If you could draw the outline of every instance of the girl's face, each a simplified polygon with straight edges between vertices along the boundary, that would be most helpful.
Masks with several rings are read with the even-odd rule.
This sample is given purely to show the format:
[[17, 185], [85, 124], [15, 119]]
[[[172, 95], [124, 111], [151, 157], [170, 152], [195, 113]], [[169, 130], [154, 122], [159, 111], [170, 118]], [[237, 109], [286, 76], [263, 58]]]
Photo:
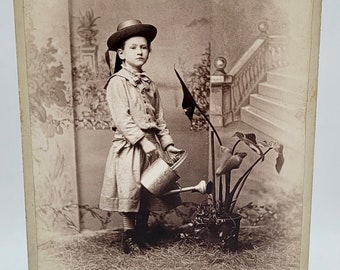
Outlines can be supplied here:
[[132, 37], [128, 39], [124, 42], [123, 47], [122, 49], [118, 49], [118, 54], [122, 61], [125, 62], [126, 67], [132, 69], [130, 70], [140, 71], [142, 66], [145, 64], [148, 59], [149, 53], [149, 47], [146, 38], [139, 36], [135, 37]]

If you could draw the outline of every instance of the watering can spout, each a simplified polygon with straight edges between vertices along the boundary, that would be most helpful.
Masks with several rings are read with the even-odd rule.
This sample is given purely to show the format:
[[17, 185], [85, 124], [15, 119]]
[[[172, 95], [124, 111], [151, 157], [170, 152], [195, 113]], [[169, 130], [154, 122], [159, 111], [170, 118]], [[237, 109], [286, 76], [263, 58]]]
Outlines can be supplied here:
[[176, 194], [178, 193], [191, 191], [194, 192], [198, 192], [202, 194], [211, 194], [213, 190], [213, 184], [210, 180], [208, 183], [206, 181], [202, 180], [195, 186], [188, 187], [171, 190], [162, 195], [166, 196], [164, 195]]

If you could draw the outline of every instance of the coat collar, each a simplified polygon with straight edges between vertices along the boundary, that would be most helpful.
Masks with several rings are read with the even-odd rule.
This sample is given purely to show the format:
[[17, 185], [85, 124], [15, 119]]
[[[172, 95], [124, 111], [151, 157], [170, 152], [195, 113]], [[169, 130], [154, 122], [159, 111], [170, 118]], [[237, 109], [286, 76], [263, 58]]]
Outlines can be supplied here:
[[128, 81], [134, 86], [136, 87], [141, 84], [142, 80], [145, 82], [150, 83], [151, 83], [151, 80], [144, 72], [140, 73], [133, 74], [133, 73], [124, 68], [121, 69], [110, 77], [104, 87], [104, 89], [106, 89], [109, 82], [114, 76], [117, 76], [125, 78]]
[[123, 77], [124, 78], [129, 81], [132, 85], [136, 86], [142, 83], [143, 82], [150, 83], [151, 81], [149, 77], [144, 73], [146, 72], [137, 73], [133, 73], [125, 68], [123, 67], [122, 69], [115, 74], [114, 75]]

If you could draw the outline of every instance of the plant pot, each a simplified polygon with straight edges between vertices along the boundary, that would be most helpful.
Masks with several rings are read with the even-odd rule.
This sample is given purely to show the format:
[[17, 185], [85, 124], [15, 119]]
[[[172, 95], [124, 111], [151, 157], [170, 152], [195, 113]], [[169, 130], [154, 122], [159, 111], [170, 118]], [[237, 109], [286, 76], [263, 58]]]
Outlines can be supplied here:
[[214, 224], [214, 230], [216, 230], [221, 247], [223, 251], [227, 251], [228, 250], [233, 252], [237, 251], [238, 247], [238, 240], [240, 225], [241, 216], [237, 214], [233, 214], [232, 216], [229, 216], [225, 218], [218, 218], [216, 224]]

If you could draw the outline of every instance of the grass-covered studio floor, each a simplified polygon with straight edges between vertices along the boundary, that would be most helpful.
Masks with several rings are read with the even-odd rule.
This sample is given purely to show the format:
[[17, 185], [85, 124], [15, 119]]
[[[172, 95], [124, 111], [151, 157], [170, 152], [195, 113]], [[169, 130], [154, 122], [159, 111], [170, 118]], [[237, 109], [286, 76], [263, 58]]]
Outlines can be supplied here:
[[[50, 241], [41, 245], [39, 249], [40, 264], [39, 269], [49, 270], [56, 269], [61, 270], [68, 269], [77, 270], [136, 269], [211, 269], [252, 270], [269, 269], [274, 270], [299, 269], [300, 241], [300, 226], [301, 214], [298, 209], [301, 209], [301, 205], [296, 205], [296, 195], [283, 197], [274, 207], [277, 212], [277, 219], [267, 219], [255, 226], [248, 225], [245, 221], [241, 223], [239, 239], [239, 250], [235, 253], [221, 251], [218, 247], [206, 245], [202, 242], [198, 241], [186, 234], [186, 237], [181, 237], [177, 230], [161, 228], [162, 234], [157, 236], [157, 242], [152, 250], [146, 251], [145, 255], [132, 256], [123, 254], [120, 247], [120, 232], [114, 231], [102, 231], [94, 233], [85, 233], [69, 238]], [[111, 241], [115, 240], [112, 246]], [[155, 231], [159, 232], [159, 227]]]

